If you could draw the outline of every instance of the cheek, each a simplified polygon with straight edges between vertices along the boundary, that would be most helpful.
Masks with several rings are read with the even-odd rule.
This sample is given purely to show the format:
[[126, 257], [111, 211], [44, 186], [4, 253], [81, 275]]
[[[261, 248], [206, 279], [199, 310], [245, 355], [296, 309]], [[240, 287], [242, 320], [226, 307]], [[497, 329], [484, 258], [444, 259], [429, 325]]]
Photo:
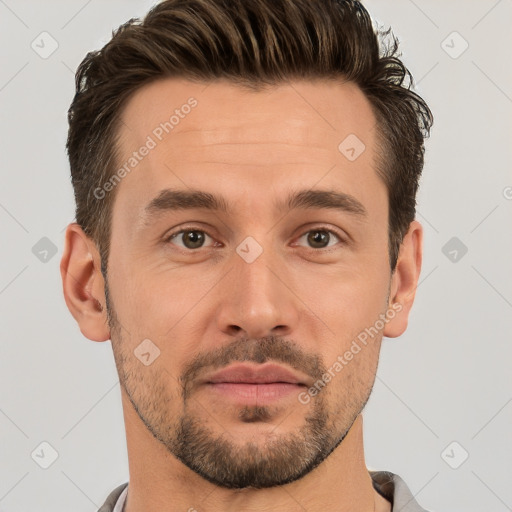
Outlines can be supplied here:
[[179, 370], [184, 362], [188, 361], [195, 355], [200, 344], [202, 326], [213, 319], [205, 315], [203, 308], [207, 305], [208, 291], [214, 287], [218, 280], [217, 274], [212, 272], [207, 275], [198, 276], [196, 272], [182, 268], [173, 268], [168, 265], [159, 265], [158, 268], [146, 267], [133, 263], [131, 272], [119, 266], [116, 278], [112, 280], [113, 297], [116, 312], [123, 328], [123, 343], [132, 353], [143, 340], [150, 339], [159, 349], [158, 364], [164, 366], [171, 375], [178, 377]]
[[319, 320], [314, 320], [320, 327], [315, 332], [324, 334], [318, 336], [313, 350], [319, 352], [326, 367], [331, 370], [333, 384], [331, 392], [344, 394], [348, 388], [357, 395], [357, 391], [368, 387], [373, 381], [378, 360], [383, 325], [380, 317], [386, 310], [386, 301], [389, 283], [389, 272], [385, 261], [378, 265], [362, 265], [357, 268], [341, 269], [329, 275], [309, 276], [307, 280], [312, 291], [307, 302]]
[[309, 293], [304, 295], [305, 300], [319, 319], [327, 325], [334, 336], [341, 340], [349, 339], [355, 336], [361, 331], [372, 326], [385, 308], [390, 276], [386, 270], [379, 269], [374, 265], [373, 269], [368, 266], [362, 266], [358, 268], [341, 269], [337, 272], [322, 273], [318, 272], [303, 279], [304, 286], [303, 290], [309, 289]]

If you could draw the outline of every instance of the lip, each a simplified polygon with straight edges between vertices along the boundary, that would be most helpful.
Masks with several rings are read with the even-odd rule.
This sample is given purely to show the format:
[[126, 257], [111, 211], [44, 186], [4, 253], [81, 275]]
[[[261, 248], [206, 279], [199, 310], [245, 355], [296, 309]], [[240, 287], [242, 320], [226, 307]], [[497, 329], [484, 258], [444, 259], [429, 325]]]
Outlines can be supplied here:
[[306, 375], [297, 373], [283, 366], [272, 363], [259, 364], [237, 363], [212, 374], [203, 380], [204, 388], [225, 400], [228, 400], [240, 405], [268, 405], [281, 400], [289, 400], [307, 386], [310, 379]]
[[205, 379], [205, 383], [210, 384], [230, 383], [231, 384], [276, 384], [278, 383], [291, 384], [302, 386], [307, 386], [309, 379], [282, 366], [272, 363], [253, 365], [245, 363], [238, 363], [214, 373]]
[[285, 399], [295, 395], [304, 387], [300, 385], [284, 382], [260, 383], [221, 382], [220, 382], [215, 383], [208, 383], [207, 388], [214, 393], [222, 397], [223, 400], [228, 399], [240, 404], [261, 406], [271, 404], [276, 401]]

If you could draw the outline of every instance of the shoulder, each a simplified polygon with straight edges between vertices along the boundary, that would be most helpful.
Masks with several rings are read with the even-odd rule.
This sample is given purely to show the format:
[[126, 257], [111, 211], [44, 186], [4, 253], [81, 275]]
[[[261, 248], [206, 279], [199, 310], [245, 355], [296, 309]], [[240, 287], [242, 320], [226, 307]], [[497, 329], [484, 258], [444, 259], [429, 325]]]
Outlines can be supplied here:
[[119, 497], [128, 484], [128, 482], [124, 482], [126, 483], [120, 485], [113, 490], [108, 496], [105, 502], [100, 508], [97, 512], [113, 512], [114, 508]]
[[374, 487], [382, 496], [392, 503], [392, 511], [411, 512], [429, 512], [420, 506], [404, 481], [400, 476], [389, 471], [369, 471], [371, 477], [373, 481]]

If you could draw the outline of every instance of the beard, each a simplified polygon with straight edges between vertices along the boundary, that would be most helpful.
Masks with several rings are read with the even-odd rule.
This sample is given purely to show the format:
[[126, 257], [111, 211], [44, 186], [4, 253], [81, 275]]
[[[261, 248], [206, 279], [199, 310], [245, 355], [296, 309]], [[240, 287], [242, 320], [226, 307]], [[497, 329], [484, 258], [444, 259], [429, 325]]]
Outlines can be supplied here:
[[[269, 361], [284, 363], [311, 376], [316, 383], [328, 371], [319, 356], [306, 353], [296, 344], [275, 336], [256, 339], [243, 338], [208, 352], [197, 354], [187, 365], [177, 380], [165, 368], [156, 363], [145, 367], [135, 358], [127, 340], [123, 340], [122, 329], [110, 300], [106, 283], [107, 313], [114, 355], [121, 385], [140, 419], [149, 431], [170, 453], [198, 475], [218, 486], [231, 489], [266, 488], [282, 485], [302, 478], [327, 458], [346, 436], [352, 425], [367, 403], [374, 382], [359, 376], [356, 367], [345, 381], [346, 386], [341, 395], [329, 396], [328, 384], [312, 397], [301, 426], [289, 433], [269, 433], [263, 441], [236, 442], [228, 431], [218, 433], [208, 426], [208, 413], [194, 397], [197, 386], [197, 376], [211, 369], [222, 368], [235, 361], [248, 361], [260, 364]], [[238, 407], [238, 419], [244, 423], [269, 422], [276, 414], [276, 406], [253, 406]], [[176, 406], [179, 402], [182, 406], [180, 415], [173, 412], [170, 404]], [[179, 381], [175, 392], [168, 388], [173, 379]], [[297, 407], [307, 407], [297, 400]]]

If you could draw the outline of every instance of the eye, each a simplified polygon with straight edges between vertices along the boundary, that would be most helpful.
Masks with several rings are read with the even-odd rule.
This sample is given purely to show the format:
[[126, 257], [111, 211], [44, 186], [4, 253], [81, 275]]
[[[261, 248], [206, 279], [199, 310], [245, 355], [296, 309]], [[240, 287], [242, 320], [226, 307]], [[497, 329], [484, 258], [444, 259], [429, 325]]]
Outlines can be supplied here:
[[[191, 251], [207, 247], [212, 247], [215, 245], [205, 246], [207, 239], [214, 240], [205, 230], [189, 228], [190, 229], [182, 229], [168, 236], [165, 241], [167, 243], [172, 243], [183, 249]], [[300, 241], [305, 238], [311, 249], [324, 249], [335, 246], [337, 242], [344, 242], [343, 237], [331, 229], [323, 228], [318, 228], [307, 231], [297, 240]]]
[[332, 240], [333, 236], [338, 242], [343, 242], [342, 238], [336, 233], [332, 230], [327, 229], [323, 228], [315, 228], [317, 229], [310, 230], [301, 236], [298, 240], [305, 238], [310, 247], [314, 249], [322, 249], [336, 245], [335, 243], [330, 245], [329, 244]]
[[203, 248], [206, 238], [212, 239], [205, 231], [196, 229], [183, 229], [175, 233], [174, 233], [167, 238], [166, 242], [170, 242], [176, 240], [181, 240], [182, 245], [172, 242], [179, 247], [190, 250]]

